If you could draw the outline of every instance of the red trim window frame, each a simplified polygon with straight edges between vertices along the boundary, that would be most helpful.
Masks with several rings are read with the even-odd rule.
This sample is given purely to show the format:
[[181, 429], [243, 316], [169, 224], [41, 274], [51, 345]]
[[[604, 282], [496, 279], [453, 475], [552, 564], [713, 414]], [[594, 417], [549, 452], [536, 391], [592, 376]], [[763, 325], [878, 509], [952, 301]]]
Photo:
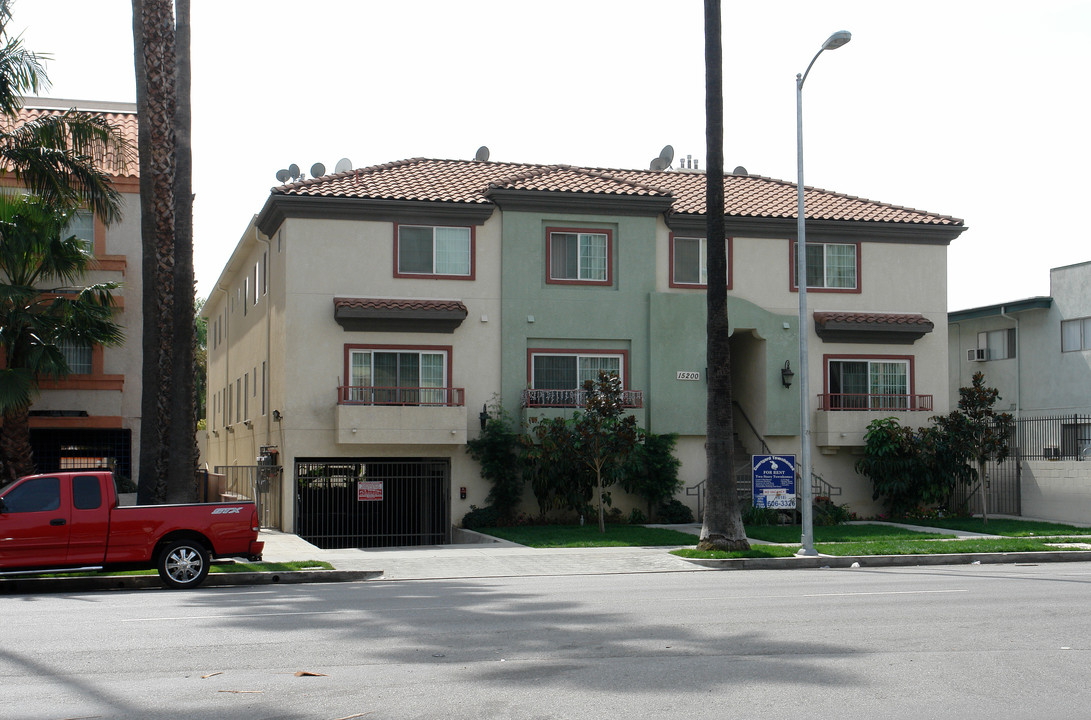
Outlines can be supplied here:
[[[676, 288], [707, 289], [707, 283], [699, 283], [680, 282], [675, 279], [675, 245], [676, 239], [699, 240], [701, 244], [703, 256], [705, 257], [705, 268], [707, 276], [707, 238], [693, 235], [677, 235], [672, 232], [669, 236], [668, 258], [669, 264], [669, 287]], [[731, 291], [733, 283], [733, 237], [729, 236], [725, 238], [727, 259], [727, 289]]]
[[[545, 280], [547, 284], [597, 286], [613, 286], [613, 233], [612, 229], [596, 228], [546, 227], [546, 273]], [[554, 278], [552, 270], [552, 240], [554, 234], [577, 234], [577, 240], [580, 234], [606, 235], [606, 278], [602, 280], [586, 280], [575, 278]]]
[[[476, 271], [476, 226], [415, 224], [411, 223], [393, 223], [393, 278], [430, 279], [474, 280]], [[469, 274], [465, 275], [460, 274], [428, 273], [409, 272], [400, 270], [400, 231], [402, 227], [429, 228], [433, 231], [433, 252], [432, 261], [434, 270], [435, 264], [435, 229], [443, 228], [467, 229], [469, 233]]]
[[[527, 387], [535, 390], [533, 373], [534, 367], [533, 363], [535, 355], [564, 356], [611, 356], [620, 358], [620, 375], [623, 390], [630, 389], [628, 368], [629, 364], [629, 351], [612, 349], [591, 349], [587, 348], [573, 349], [541, 348], [528, 348], [526, 364], [527, 376]], [[564, 388], [575, 390], [582, 388], [578, 386], [573, 388]], [[577, 362], [577, 379], [578, 377], [578, 360]]]
[[423, 345], [401, 344], [346, 344], [344, 346], [344, 363], [343, 374], [344, 382], [348, 386], [351, 375], [351, 353], [358, 350], [369, 351], [397, 351], [446, 353], [445, 383], [448, 388], [452, 387], [453, 369], [453, 345]]
[[[907, 355], [855, 354], [823, 354], [823, 395], [828, 397], [831, 393], [830, 386], [830, 363], [836, 361], [858, 361], [905, 362], [907, 366], [907, 397], [911, 405], [916, 394], [915, 381], [915, 356]], [[867, 407], [859, 410], [869, 411], [874, 409]], [[883, 410], [883, 408], [876, 408], [873, 410]]]
[[[861, 245], [860, 241], [840, 242], [807, 241], [807, 246], [850, 245], [855, 247], [856, 285], [852, 288], [832, 288], [809, 286], [807, 288], [808, 293], [839, 293], [860, 294], [862, 290], [862, 260]], [[789, 291], [798, 293], [798, 286], [796, 276], [796, 264], [797, 240], [793, 239], [789, 243]]]

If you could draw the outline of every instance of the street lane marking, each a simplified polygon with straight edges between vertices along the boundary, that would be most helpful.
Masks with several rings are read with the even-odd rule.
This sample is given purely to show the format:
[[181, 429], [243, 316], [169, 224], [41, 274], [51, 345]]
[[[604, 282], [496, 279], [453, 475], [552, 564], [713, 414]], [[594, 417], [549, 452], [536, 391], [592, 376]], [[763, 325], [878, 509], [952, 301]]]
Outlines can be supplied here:
[[891, 591], [869, 592], [854, 592], [832, 593], [808, 594], [802, 595], [802, 597], [833, 597], [856, 596], [891, 595], [941, 594], [950, 593], [964, 593], [970, 591], [967, 589], [956, 589], [952, 590], [932, 590], [910, 591]]
[[314, 611], [310, 612], [290, 612], [270, 613], [248, 614], [244, 615], [236, 614], [189, 616], [141, 618], [122, 619], [120, 622], [138, 622], [161, 621], [193, 620], [208, 619], [221, 619], [225, 618], [236, 619], [242, 619], [281, 616], [318, 615], [341, 614], [347, 611]]

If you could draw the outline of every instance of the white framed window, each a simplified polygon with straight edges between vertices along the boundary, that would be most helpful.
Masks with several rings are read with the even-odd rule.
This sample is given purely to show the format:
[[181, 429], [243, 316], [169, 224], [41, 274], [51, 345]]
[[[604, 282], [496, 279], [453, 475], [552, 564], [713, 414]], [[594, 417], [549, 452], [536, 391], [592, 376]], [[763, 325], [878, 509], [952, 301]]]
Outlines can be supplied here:
[[834, 358], [827, 361], [827, 380], [828, 406], [832, 409], [853, 410], [910, 409], [911, 364], [908, 359], [890, 358]]
[[1070, 352], [1084, 350], [1091, 350], [1091, 317], [1061, 321], [1061, 352]]
[[[670, 261], [671, 272], [670, 287], [707, 287], [708, 260], [708, 243], [705, 237], [672, 237], [670, 249], [671, 255]], [[727, 288], [731, 289], [732, 283], [731, 250], [732, 238], [725, 238]]]
[[607, 230], [587, 230], [560, 228], [547, 228], [547, 281], [554, 283], [581, 283], [607, 285], [612, 282], [611, 269], [612, 233]]
[[450, 401], [447, 384], [449, 351], [445, 349], [385, 348], [350, 348], [348, 350], [348, 384], [346, 401], [370, 404], [431, 405], [446, 404]]
[[987, 360], [1011, 359], [1016, 357], [1016, 328], [1009, 328], [992, 331], [986, 331], [978, 333], [978, 349], [987, 349]]
[[473, 278], [473, 235], [471, 227], [455, 227], [399, 225], [396, 230], [396, 276], [440, 276], [462, 278]]
[[557, 390], [580, 390], [586, 380], [597, 381], [601, 370], [616, 375], [625, 383], [624, 372], [624, 356], [620, 354], [565, 353], [533, 352], [531, 356], [531, 385], [532, 389]]
[[76, 210], [70, 216], [62, 232], [62, 238], [74, 237], [78, 239], [85, 253], [93, 256], [94, 250], [94, 216], [89, 210]]
[[57, 347], [61, 352], [69, 369], [72, 374], [89, 374], [93, 373], [92, 364], [92, 347], [90, 343], [71, 341], [61, 341], [57, 343]]
[[[807, 242], [806, 247], [807, 281], [807, 289], [826, 290], [859, 291], [860, 260], [858, 243], [815, 243]], [[792, 262], [794, 283], [798, 283], [798, 276], [796, 243], [792, 243]]]

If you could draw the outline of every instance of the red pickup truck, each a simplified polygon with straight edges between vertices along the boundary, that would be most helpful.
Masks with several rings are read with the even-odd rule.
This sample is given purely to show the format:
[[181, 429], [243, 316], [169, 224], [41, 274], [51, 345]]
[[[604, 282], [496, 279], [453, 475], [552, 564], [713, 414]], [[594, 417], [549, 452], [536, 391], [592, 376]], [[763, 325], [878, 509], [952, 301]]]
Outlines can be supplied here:
[[119, 506], [114, 478], [109, 471], [70, 471], [22, 477], [0, 489], [0, 572], [76, 568], [115, 569], [156, 568], [164, 584], [174, 588], [193, 588], [204, 582], [212, 558], [237, 557], [259, 560], [265, 543], [257, 541], [260, 524], [254, 502], [243, 502], [141, 506]]

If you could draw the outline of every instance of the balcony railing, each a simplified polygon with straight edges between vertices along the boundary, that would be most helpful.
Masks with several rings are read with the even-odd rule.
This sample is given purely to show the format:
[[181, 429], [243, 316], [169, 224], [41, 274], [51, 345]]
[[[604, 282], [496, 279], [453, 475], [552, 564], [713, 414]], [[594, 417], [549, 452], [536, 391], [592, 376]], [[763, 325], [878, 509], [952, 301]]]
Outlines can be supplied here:
[[[522, 395], [522, 407], [527, 408], [541, 407], [546, 408], [554, 407], [565, 408], [581, 408], [585, 406], [586, 400], [586, 391], [581, 389], [562, 390], [544, 389], [524, 389]], [[622, 395], [622, 405], [626, 408], [643, 408], [643, 391], [633, 390], [623, 390]]]
[[820, 402], [818, 410], [829, 411], [933, 411], [933, 395], [827, 393], [818, 395]]
[[408, 406], [435, 406], [458, 407], [464, 406], [465, 389], [461, 388], [382, 387], [365, 386], [339, 386], [338, 391], [338, 405]]

